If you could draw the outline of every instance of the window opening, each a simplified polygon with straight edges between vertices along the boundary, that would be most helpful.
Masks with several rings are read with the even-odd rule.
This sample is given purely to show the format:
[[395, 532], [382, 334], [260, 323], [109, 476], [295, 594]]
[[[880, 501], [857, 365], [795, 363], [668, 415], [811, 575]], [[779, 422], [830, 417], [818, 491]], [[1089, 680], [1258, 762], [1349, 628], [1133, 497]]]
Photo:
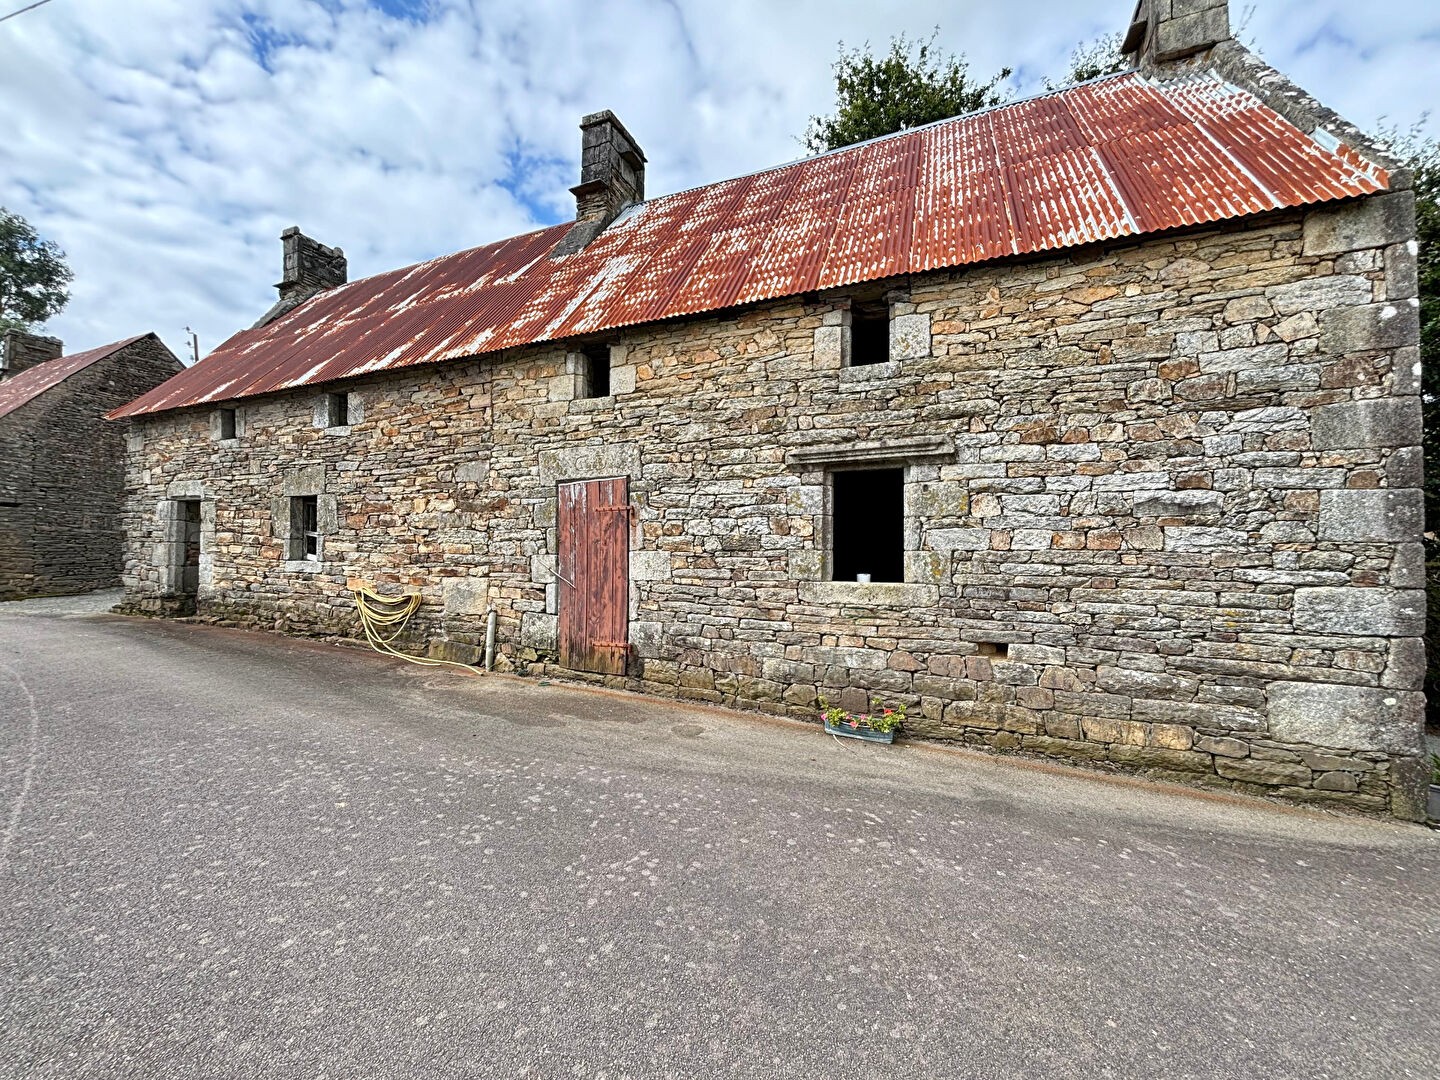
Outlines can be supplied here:
[[320, 536], [318, 528], [318, 497], [313, 495], [293, 497], [291, 501], [292, 551], [291, 558], [313, 561], [320, 561]]
[[1008, 656], [1009, 643], [1000, 642], [979, 642], [977, 646], [977, 655], [984, 657], [1002, 659]]
[[219, 410], [220, 424], [220, 438], [227, 440], [237, 438], [236, 410], [232, 408], [223, 408]]
[[180, 534], [181, 544], [179, 549], [180, 577], [180, 591], [190, 597], [198, 591], [200, 562], [202, 543], [202, 523], [201, 504], [199, 500], [182, 500], [177, 505], [177, 517], [180, 523]]
[[879, 307], [857, 306], [852, 309], [850, 366], [863, 366], [883, 363], [889, 360], [889, 328], [888, 305]]
[[332, 393], [327, 395], [327, 426], [332, 427], [348, 426], [349, 422], [348, 409], [348, 394], [342, 393]]
[[611, 364], [610, 347], [607, 343], [585, 347], [581, 351], [584, 364], [582, 398], [598, 398], [610, 396], [610, 372]]
[[832, 580], [843, 581], [900, 582], [904, 581], [904, 468], [888, 468], [837, 472], [832, 474]]

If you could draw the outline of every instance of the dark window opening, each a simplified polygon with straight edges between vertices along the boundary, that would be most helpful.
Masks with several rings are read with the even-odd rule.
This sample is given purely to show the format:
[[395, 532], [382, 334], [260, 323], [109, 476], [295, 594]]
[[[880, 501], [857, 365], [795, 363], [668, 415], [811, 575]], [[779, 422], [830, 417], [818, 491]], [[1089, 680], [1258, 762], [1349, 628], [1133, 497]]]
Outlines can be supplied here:
[[237, 438], [237, 419], [236, 410], [232, 408], [221, 408], [219, 412], [219, 418], [220, 438], [227, 440]]
[[862, 366], [883, 363], [889, 360], [889, 326], [888, 308], [871, 309], [859, 307], [852, 309], [850, 366]]
[[182, 500], [177, 507], [177, 517], [180, 523], [182, 545], [179, 552], [180, 570], [180, 588], [182, 593], [188, 596], [198, 592], [201, 549], [202, 521], [200, 500]]
[[0, 508], [19, 508], [22, 504], [18, 501], [14, 501], [0, 500]]
[[977, 654], [983, 657], [998, 658], [1002, 659], [1008, 656], [1009, 643], [1001, 642], [979, 642], [977, 646]]
[[318, 528], [318, 498], [314, 495], [293, 497], [291, 501], [291, 559], [318, 561], [320, 557], [320, 536]]
[[585, 347], [581, 352], [583, 360], [583, 384], [581, 396], [587, 398], [598, 398], [610, 396], [610, 375], [611, 363], [610, 346], [606, 344]]
[[838, 472], [832, 473], [832, 579], [838, 581], [864, 580], [864, 574], [873, 582], [904, 582], [904, 468], [882, 469]]
[[349, 422], [348, 407], [348, 395], [344, 393], [332, 393], [327, 395], [327, 426], [332, 427], [348, 426]]

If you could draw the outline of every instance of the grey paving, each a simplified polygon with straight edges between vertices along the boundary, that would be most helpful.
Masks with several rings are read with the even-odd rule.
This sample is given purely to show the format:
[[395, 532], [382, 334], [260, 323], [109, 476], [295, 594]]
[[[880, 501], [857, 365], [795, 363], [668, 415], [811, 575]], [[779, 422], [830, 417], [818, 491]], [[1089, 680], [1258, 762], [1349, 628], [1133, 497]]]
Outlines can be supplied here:
[[929, 748], [842, 744], [802, 725], [500, 678], [470, 679], [349, 650], [195, 625], [20, 612], [0, 607], [0, 1076], [11, 1077], [1164, 1077], [1433, 1077], [1440, 1069], [1440, 843], [1427, 829], [1197, 795]]
[[114, 588], [71, 595], [40, 597], [18, 600], [0, 601], [0, 615], [73, 615], [102, 613], [110, 611], [123, 597], [124, 589]]

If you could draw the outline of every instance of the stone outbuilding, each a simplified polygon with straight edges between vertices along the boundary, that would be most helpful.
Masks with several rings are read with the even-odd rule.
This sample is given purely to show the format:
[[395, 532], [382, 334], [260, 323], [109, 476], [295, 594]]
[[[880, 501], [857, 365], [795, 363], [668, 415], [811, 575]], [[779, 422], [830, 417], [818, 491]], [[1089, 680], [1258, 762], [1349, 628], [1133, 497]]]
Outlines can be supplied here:
[[119, 585], [122, 545], [120, 514], [124, 490], [125, 425], [105, 420], [105, 414], [182, 371], [182, 365], [153, 333], [64, 356], [60, 340], [8, 329], [0, 339], [0, 600], [78, 592]]
[[1223, 1], [1144, 0], [1124, 42], [1133, 70], [695, 190], [647, 199], [644, 152], [611, 113], [584, 118], [576, 221], [350, 283], [341, 252], [288, 232], [281, 304], [203, 361], [114, 414], [131, 420], [125, 580], [132, 611], [191, 611], [232, 624], [355, 637], [351, 578], [421, 595], [410, 647], [475, 660], [494, 611], [502, 667], [566, 670], [607, 684], [815, 719], [818, 697], [859, 709], [876, 697], [910, 707], [910, 734], [1105, 763], [1210, 785], [1421, 817], [1424, 595], [1415, 223], [1410, 178], [1375, 145], [1232, 39]]

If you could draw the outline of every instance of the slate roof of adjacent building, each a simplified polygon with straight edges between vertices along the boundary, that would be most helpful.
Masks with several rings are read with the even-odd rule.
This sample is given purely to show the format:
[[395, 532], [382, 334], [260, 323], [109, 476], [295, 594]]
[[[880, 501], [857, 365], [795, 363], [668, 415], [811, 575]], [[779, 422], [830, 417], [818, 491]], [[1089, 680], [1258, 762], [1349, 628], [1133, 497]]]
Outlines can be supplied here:
[[80, 371], [149, 335], [143, 334], [81, 352], [62, 356], [35, 365], [0, 383], [0, 417], [4, 417]]
[[727, 181], [653, 199], [630, 208], [580, 252], [554, 258], [549, 251], [570, 230], [570, 222], [360, 280], [322, 293], [273, 323], [237, 333], [202, 361], [112, 415], [120, 417], [257, 395], [379, 371], [465, 357], [885, 278], [1036, 253], [1377, 192], [1388, 187], [1387, 171], [1332, 139], [1327, 146], [1299, 130], [1248, 92], [1209, 72], [1161, 82], [1132, 71], [936, 123]]

